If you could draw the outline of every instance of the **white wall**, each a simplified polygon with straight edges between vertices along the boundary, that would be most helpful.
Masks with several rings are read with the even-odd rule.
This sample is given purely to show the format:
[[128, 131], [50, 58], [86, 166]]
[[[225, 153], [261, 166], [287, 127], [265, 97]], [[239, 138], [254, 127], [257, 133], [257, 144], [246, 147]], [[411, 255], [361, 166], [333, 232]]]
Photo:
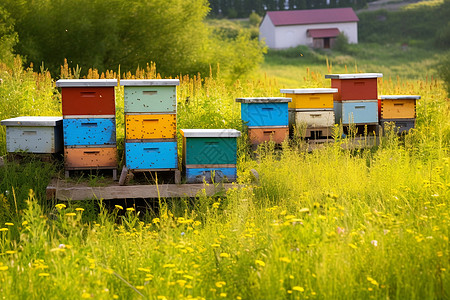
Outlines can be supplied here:
[[260, 25], [259, 32], [259, 41], [264, 40], [266, 44], [269, 48], [276, 48], [275, 39], [275, 27], [270, 19], [266, 13], [266, 15]]
[[294, 47], [300, 45], [313, 46], [313, 39], [307, 36], [307, 29], [314, 29], [338, 28], [340, 32], [343, 32], [348, 38], [349, 43], [358, 43], [357, 22], [335, 23], [301, 25], [287, 26], [282, 26], [274, 27], [271, 21], [266, 15], [260, 27], [260, 39], [265, 38], [266, 43], [269, 48], [280, 49]]

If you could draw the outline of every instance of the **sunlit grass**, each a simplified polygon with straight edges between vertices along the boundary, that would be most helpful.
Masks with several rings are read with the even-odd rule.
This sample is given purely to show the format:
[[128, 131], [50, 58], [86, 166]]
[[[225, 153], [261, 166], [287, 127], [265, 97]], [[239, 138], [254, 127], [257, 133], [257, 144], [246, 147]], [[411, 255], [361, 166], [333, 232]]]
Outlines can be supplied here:
[[[418, 78], [384, 77], [379, 82], [379, 94], [415, 94], [423, 97], [417, 102], [417, 128], [402, 138], [387, 130], [378, 147], [356, 150], [345, 150], [346, 139], [337, 139], [335, 143], [310, 153], [306, 151], [304, 141], [293, 140], [278, 147], [268, 143], [252, 154], [243, 136], [238, 142], [238, 183], [225, 197], [198, 197], [195, 201], [159, 199], [155, 213], [141, 213], [131, 205], [110, 205], [110, 210], [100, 201], [53, 203], [45, 202], [45, 184], [60, 167], [33, 160], [0, 168], [0, 210], [0, 234], [0, 295], [7, 299], [190, 299], [385, 299], [444, 299], [449, 297], [449, 239], [450, 159], [448, 151], [450, 136], [449, 106], [442, 83], [423, 72]], [[182, 76], [178, 92], [178, 128], [232, 128], [243, 130], [235, 97], [278, 96], [281, 87], [329, 87], [324, 75], [330, 72], [355, 72], [355, 65], [337, 66], [331, 58], [328, 64], [305, 66], [270, 65], [270, 72], [229, 84], [216, 73], [206, 78]], [[9, 76], [0, 87], [1, 95], [12, 95], [2, 105], [14, 105], [12, 110], [0, 109], [3, 118], [23, 114], [59, 114], [59, 95], [50, 78], [22, 70], [15, 73], [5, 69]], [[116, 91], [118, 140], [123, 139], [123, 91], [119, 86]], [[122, 78], [157, 78], [153, 65]], [[3, 131], [0, 136], [2, 155], [6, 151]], [[32, 98], [40, 99], [37, 106], [30, 105]], [[103, 76], [92, 71], [90, 77]], [[252, 168], [258, 172], [259, 178], [255, 178]]]

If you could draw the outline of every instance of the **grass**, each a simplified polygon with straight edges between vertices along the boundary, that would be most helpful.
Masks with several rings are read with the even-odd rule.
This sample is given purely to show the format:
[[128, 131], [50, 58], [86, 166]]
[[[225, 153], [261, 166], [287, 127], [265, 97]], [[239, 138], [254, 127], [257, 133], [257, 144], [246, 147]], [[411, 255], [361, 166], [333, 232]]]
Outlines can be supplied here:
[[[6, 299], [40, 299], [44, 298], [93, 299], [362, 299], [370, 298], [421, 299], [444, 299], [449, 297], [449, 239], [450, 160], [449, 151], [450, 131], [449, 104], [441, 81], [427, 77], [426, 63], [419, 60], [403, 67], [415, 75], [403, 77], [396, 68], [379, 82], [380, 94], [417, 94], [423, 97], [417, 102], [417, 128], [406, 136], [400, 137], [388, 130], [376, 148], [345, 150], [345, 139], [311, 153], [304, 151], [304, 141], [294, 140], [282, 145], [282, 151], [269, 144], [259, 147], [255, 157], [242, 137], [238, 142], [238, 182], [245, 187], [232, 189], [222, 198], [200, 196], [193, 201], [186, 199], [162, 199], [146, 213], [140, 213], [133, 203], [117, 204], [96, 200], [55, 204], [45, 202], [45, 185], [61, 167], [31, 160], [19, 164], [7, 162], [0, 170], [0, 202], [2, 206], [0, 220], [0, 294]], [[278, 96], [281, 87], [327, 87], [330, 83], [323, 78], [326, 73], [351, 71], [379, 71], [375, 66], [383, 64], [382, 55], [375, 57], [368, 69], [362, 68], [358, 61], [342, 64], [335, 62], [336, 56], [299, 49], [308, 65], [288, 53], [269, 53], [261, 72], [253, 77], [230, 84], [218, 74], [208, 77], [182, 77], [178, 92], [178, 128], [234, 128], [242, 130], [236, 97]], [[24, 70], [14, 72], [5, 68], [2, 74], [16, 74], [5, 77], [0, 92], [6, 99], [1, 105], [15, 105], [13, 110], [0, 109], [3, 118], [24, 114], [59, 114], [59, 95], [50, 79], [42, 83], [40, 75]], [[123, 141], [123, 90], [117, 88], [117, 105], [118, 140]], [[157, 78], [154, 65], [133, 74], [126, 74], [121, 78]], [[95, 184], [103, 180], [89, 176], [89, 182]], [[251, 173], [252, 168], [260, 174], [257, 181]], [[32, 98], [39, 99], [37, 106], [30, 105]], [[0, 145], [5, 153], [3, 132]]]

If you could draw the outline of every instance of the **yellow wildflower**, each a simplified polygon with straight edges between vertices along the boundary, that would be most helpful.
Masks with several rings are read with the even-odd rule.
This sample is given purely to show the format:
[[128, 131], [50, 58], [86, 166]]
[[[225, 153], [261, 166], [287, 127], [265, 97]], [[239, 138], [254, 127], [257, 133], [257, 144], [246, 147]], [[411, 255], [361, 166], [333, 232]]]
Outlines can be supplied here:
[[265, 262], [260, 260], [255, 260], [255, 264], [258, 265], [262, 266], [263, 268], [265, 266]]
[[39, 273], [38, 276], [41, 277], [47, 277], [51, 275], [48, 273]]
[[351, 248], [356, 249], [357, 249], [357, 246], [354, 244], [350, 243], [348, 244]]
[[69, 216], [76, 216], [76, 213], [67, 213], [64, 215]]
[[294, 286], [292, 289], [292, 290], [302, 292], [304, 292], [304, 288], [299, 286]]
[[144, 286], [136, 286], [136, 289], [141, 290], [145, 289], [144, 288]]
[[8, 222], [6, 222], [5, 225], [8, 226], [14, 226], [14, 223]]
[[289, 263], [292, 261], [287, 257], [280, 257], [279, 260], [283, 262]]
[[223, 298], [227, 297], [227, 294], [225, 293], [220, 293], [220, 297], [224, 297]]
[[149, 273], [150, 271], [150, 269], [146, 268], [138, 268], [139, 271], [145, 272]]
[[8, 266], [0, 266], [0, 271], [4, 271], [8, 270]]
[[130, 207], [125, 210], [129, 211], [134, 211], [136, 210], [132, 207]]
[[309, 208], [303, 208], [299, 210], [300, 213], [309, 212]]
[[215, 283], [216, 287], [221, 288], [225, 285], [226, 285], [226, 282], [222, 281], [217, 282]]
[[220, 257], [225, 258], [229, 258], [230, 256], [230, 254], [226, 253], [222, 253], [221, 252]]
[[87, 292], [84, 293], [80, 296], [84, 299], [91, 298], [91, 294], [89, 293], [85, 293]]
[[66, 208], [66, 205], [61, 203], [57, 204], [56, 203], [55, 207], [60, 210]]
[[22, 226], [28, 225], [28, 221], [23, 221], [22, 224]]
[[17, 252], [13, 250], [9, 250], [4, 252], [7, 254], [14, 254]]
[[158, 218], [155, 218], [151, 221], [155, 224], [160, 222], [160, 219]]
[[123, 207], [120, 205], [115, 205], [115, 209], [116, 208], [120, 210], [123, 210]]
[[77, 208], [74, 210], [83, 212], [84, 210], [84, 208]]
[[0, 228], [0, 232], [4, 231], [8, 231], [10, 229], [6, 228]]

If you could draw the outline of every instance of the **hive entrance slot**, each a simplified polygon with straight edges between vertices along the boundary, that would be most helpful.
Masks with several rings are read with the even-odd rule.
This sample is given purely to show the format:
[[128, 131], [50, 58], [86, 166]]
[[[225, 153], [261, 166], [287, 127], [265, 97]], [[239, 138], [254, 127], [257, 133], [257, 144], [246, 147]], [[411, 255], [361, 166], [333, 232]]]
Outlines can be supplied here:
[[157, 91], [143, 91], [143, 95], [156, 95], [157, 93]]
[[37, 131], [25, 131], [24, 130], [23, 135], [36, 135], [37, 133]]
[[81, 92], [81, 97], [95, 97], [96, 92]]

